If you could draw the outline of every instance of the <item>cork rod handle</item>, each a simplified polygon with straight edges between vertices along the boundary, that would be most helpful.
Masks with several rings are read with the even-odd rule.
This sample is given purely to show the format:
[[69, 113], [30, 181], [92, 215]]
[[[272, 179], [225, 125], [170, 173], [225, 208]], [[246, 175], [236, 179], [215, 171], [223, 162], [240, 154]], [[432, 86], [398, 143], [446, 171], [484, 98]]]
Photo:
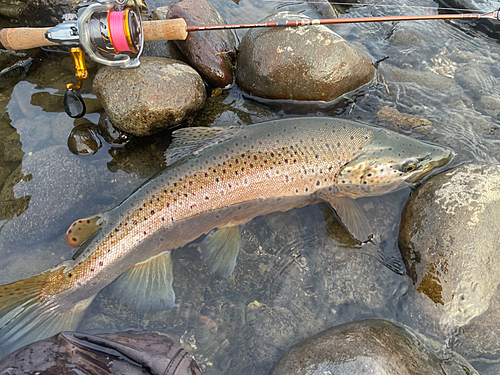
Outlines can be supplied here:
[[[55, 45], [58, 43], [52, 42], [45, 38], [45, 33], [51, 28], [37, 28], [22, 27], [18, 28], [6, 28], [0, 30], [0, 43], [5, 49], [12, 50], [18, 50], [34, 48], [38, 47]], [[162, 20], [143, 22], [144, 35], [145, 41], [168, 40], [185, 40], [187, 37], [186, 22], [180, 18], [178, 19]]]
[[6, 28], [0, 30], [0, 42], [6, 50], [18, 50], [27, 49], [45, 46], [55, 45], [56, 43], [52, 42], [45, 38], [45, 32], [50, 28], [36, 28], [23, 27], [19, 28]]
[[179, 17], [178, 19], [160, 20], [151, 21], [147, 22], [143, 22], [144, 38], [146, 41], [169, 40], [185, 40], [188, 34], [187, 31], [187, 26], [185, 20]]

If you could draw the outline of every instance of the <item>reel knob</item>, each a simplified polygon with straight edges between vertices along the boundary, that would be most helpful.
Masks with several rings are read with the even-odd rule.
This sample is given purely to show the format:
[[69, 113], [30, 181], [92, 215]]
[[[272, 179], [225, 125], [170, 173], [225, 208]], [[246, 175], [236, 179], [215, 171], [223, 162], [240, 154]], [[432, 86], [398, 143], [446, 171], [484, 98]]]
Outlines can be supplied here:
[[86, 112], [86, 107], [83, 99], [79, 91], [72, 89], [68, 89], [65, 94], [63, 100], [65, 111], [69, 117], [74, 118], [79, 118], [84, 116]]
[[83, 99], [79, 91], [83, 82], [88, 76], [85, 63], [85, 54], [84, 50], [78, 47], [69, 49], [75, 63], [76, 75], [78, 79], [78, 83], [76, 86], [72, 84], [66, 84], [67, 90], [64, 96], [64, 107], [67, 114], [73, 118], [79, 118], [85, 115], [86, 107]]

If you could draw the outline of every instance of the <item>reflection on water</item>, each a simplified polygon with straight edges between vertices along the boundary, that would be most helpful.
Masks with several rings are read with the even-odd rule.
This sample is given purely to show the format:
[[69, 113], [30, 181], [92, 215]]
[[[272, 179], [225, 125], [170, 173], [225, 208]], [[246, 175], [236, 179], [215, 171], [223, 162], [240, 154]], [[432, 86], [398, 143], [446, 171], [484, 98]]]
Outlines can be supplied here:
[[[293, 343], [332, 325], [369, 317], [393, 318], [411, 326], [411, 322], [399, 317], [398, 302], [410, 280], [390, 269], [400, 271], [401, 261], [397, 246], [397, 236], [401, 209], [410, 191], [401, 191], [388, 196], [361, 201], [376, 235], [375, 245], [360, 247], [354, 243], [328, 207], [320, 205], [258, 218], [245, 225], [242, 232], [242, 248], [234, 274], [226, 280], [208, 272], [195, 243], [173, 252], [174, 280], [178, 306], [171, 311], [140, 315], [120, 304], [105, 290], [99, 294], [81, 325], [81, 330], [89, 332], [113, 331], [132, 327], [163, 331], [179, 339], [208, 374], [265, 374], [281, 354]], [[163, 154], [170, 142], [170, 131], [142, 139], [121, 139], [119, 134], [107, 136], [102, 133], [102, 110], [91, 89], [91, 82], [84, 82], [83, 94], [89, 110], [84, 120], [69, 119], [64, 113], [62, 103], [66, 83], [74, 82], [72, 58], [43, 52], [25, 75], [6, 87], [0, 87], [0, 283], [7, 283], [45, 270], [73, 255], [63, 238], [69, 223], [113, 207], [132, 192], [145, 180], [164, 168]], [[331, 28], [370, 55], [373, 61], [386, 59], [379, 64], [376, 81], [330, 105], [317, 107], [296, 103], [267, 103], [248, 98], [235, 87], [209, 101], [192, 125], [201, 126], [243, 125], [279, 117], [302, 114], [339, 116], [384, 125], [377, 117], [378, 110], [387, 107], [428, 120], [432, 125], [406, 130], [414, 136], [451, 147], [458, 153], [457, 161], [484, 161], [497, 163], [500, 158], [499, 132], [500, 96], [497, 80], [500, 75], [500, 46], [495, 40], [474, 31], [458, 20], [345, 25]], [[213, 4], [229, 23], [258, 21], [276, 10], [299, 11], [316, 19], [315, 10], [306, 3], [243, 0], [230, 2], [212, 0]], [[349, 17], [436, 13], [434, 1], [405, 1], [406, 6], [423, 6], [431, 9], [353, 6], [344, 10]], [[68, 135], [84, 121], [103, 145], [92, 155], [75, 155], [67, 149]], [[150, 9], [167, 4], [157, 0], [149, 4]], [[237, 30], [240, 39], [247, 30]], [[97, 68], [90, 66], [92, 78]]]

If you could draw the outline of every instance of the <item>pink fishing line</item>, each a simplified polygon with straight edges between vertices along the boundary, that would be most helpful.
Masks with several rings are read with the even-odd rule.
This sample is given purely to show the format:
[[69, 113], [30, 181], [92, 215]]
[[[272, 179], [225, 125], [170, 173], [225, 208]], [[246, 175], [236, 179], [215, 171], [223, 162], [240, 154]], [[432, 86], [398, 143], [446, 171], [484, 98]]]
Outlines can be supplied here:
[[125, 15], [125, 11], [119, 11], [115, 12], [111, 11], [109, 15], [109, 29], [111, 38], [115, 49], [119, 52], [127, 51], [131, 51], [127, 41], [125, 30], [125, 25], [124, 22], [128, 21], [124, 19]]

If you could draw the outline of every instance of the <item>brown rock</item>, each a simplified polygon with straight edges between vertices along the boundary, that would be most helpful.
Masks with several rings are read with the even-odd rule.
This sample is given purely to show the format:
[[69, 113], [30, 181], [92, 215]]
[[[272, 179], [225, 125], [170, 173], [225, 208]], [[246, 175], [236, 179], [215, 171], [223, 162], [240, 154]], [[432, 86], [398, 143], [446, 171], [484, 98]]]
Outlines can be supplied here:
[[[325, 26], [308, 26], [303, 27], [252, 29], [244, 36], [239, 47], [237, 83], [242, 90], [253, 96], [270, 99], [314, 100], [329, 102], [348, 92], [352, 91], [369, 82], [373, 79], [375, 71], [371, 61], [356, 51], [353, 46]], [[268, 22], [288, 20], [310, 20], [310, 18], [297, 13], [282, 12], [266, 18], [260, 22]]]
[[[192, 65], [208, 83], [211, 87], [225, 87], [233, 83], [234, 54], [235, 54], [236, 42], [233, 33], [229, 30], [217, 30], [213, 31], [193, 32], [189, 33], [186, 40], [175, 42]], [[167, 19], [178, 18], [183, 18], [189, 26], [222, 24], [226, 24], [225, 20], [219, 14], [206, 0], [183, 0], [169, 8], [165, 15]], [[164, 13], [160, 10], [156, 10], [157, 15], [160, 19]]]
[[139, 136], [146, 136], [160, 131], [170, 126], [176, 125], [190, 117], [203, 106], [206, 98], [206, 91], [202, 79], [195, 70], [183, 63], [175, 60], [163, 58], [143, 57], [140, 66], [135, 69], [124, 69], [108, 67], [101, 68], [94, 80], [94, 89], [105, 110], [113, 124], [121, 130]]
[[416, 127], [427, 126], [433, 125], [429, 120], [420, 117], [402, 113], [395, 108], [387, 106], [384, 106], [377, 114], [379, 121], [390, 124], [396, 127], [404, 130], [408, 130]]

